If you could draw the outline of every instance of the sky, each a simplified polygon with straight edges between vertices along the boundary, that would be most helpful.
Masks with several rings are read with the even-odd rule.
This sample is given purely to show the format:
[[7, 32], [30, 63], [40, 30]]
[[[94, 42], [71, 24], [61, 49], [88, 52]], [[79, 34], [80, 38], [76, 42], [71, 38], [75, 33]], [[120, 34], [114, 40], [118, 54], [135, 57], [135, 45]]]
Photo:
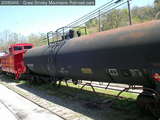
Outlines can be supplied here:
[[[64, 26], [70, 23], [86, 14], [94, 10], [104, 4], [110, 1], [111, 0], [96, 0], [96, 5], [94, 6], [0, 6], [0, 32], [2, 32], [6, 30], [13, 32], [19, 33], [26, 36], [32, 33], [36, 34], [39, 33], [45, 33], [50, 31], [54, 31], [59, 28]], [[140, 6], [153, 5], [154, 0], [132, 0], [131, 5], [131, 7], [136, 6]]]

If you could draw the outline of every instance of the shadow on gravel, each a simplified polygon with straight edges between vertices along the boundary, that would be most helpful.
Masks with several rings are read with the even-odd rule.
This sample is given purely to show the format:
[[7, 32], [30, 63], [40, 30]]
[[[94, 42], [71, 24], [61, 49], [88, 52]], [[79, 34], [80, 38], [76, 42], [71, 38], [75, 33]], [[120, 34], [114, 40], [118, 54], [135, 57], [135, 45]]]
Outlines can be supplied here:
[[[22, 83], [15, 85], [30, 92], [53, 103], [67, 108], [74, 111], [82, 114], [91, 118], [95, 120], [144, 120], [155, 120], [153, 117], [146, 114], [142, 114], [138, 108], [137, 108], [135, 100], [131, 99], [128, 99], [124, 98], [118, 99], [113, 96], [105, 94], [100, 93], [96, 93], [96, 94], [90, 91], [82, 90], [78, 88], [69, 87], [63, 86], [59, 87], [50, 85], [32, 86], [30, 85], [26, 82], [22, 82]], [[11, 80], [5, 80], [5, 82], [11, 83], [15, 83], [15, 81], [10, 79]], [[6, 77], [0, 77], [2, 81], [3, 80], [7, 78]]]

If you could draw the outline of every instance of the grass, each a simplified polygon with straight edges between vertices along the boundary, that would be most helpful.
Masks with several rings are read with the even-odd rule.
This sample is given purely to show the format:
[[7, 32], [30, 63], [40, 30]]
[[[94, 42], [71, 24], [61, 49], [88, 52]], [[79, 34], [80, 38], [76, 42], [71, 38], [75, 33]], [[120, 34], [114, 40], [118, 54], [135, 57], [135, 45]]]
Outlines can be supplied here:
[[[48, 91], [46, 92], [51, 95], [56, 95], [60, 97], [64, 97], [64, 96], [68, 97], [69, 96], [73, 97], [74, 95], [74, 98], [78, 98], [79, 100], [79, 98], [84, 96], [84, 98], [89, 99], [89, 97], [91, 97], [90, 99], [94, 100], [93, 99], [93, 97], [95, 97], [99, 96], [99, 98], [103, 98], [104, 99], [109, 97], [111, 98], [115, 98], [115, 97], [119, 92], [120, 91], [111, 90], [107, 90], [99, 88], [94, 88], [96, 92], [97, 93], [93, 93], [93, 91], [91, 87], [89, 86], [85, 86], [81, 91], [81, 85], [75, 85], [72, 83], [68, 83], [68, 88], [64, 82], [62, 82], [60, 87], [54, 86], [50, 84], [35, 85], [31, 85], [31, 87], [32, 86], [44, 91]], [[133, 93], [123, 92], [121, 95], [121, 97], [124, 97], [126, 99], [132, 99], [133, 101], [137, 99], [138, 94]], [[26, 81], [25, 80], [21, 80], [17, 82], [20, 84], [23, 84], [30, 85], [30, 84]]]
[[[119, 120], [154, 120], [154, 118], [152, 116], [144, 114], [142, 114], [136, 104], [136, 102], [137, 94], [124, 92], [121, 96], [122, 96], [122, 98], [118, 98], [114, 96], [117, 95], [118, 92], [113, 90], [107, 90], [95, 88], [96, 92], [97, 93], [93, 93], [91, 87], [84, 87], [83, 91], [79, 88], [82, 86], [75, 85], [71, 83], [68, 83], [69, 87], [68, 88], [64, 82], [63, 81], [61, 87], [54, 86], [50, 84], [45, 84], [38, 86], [33, 86], [33, 87], [43, 91], [45, 91], [50, 95], [56, 96], [65, 100], [70, 101], [76, 101], [82, 103], [97, 103], [98, 106], [102, 106], [100, 108], [96, 108], [96, 109], [88, 107], [87, 106], [87, 111], [91, 112], [91, 113], [100, 117], [100, 119], [104, 120], [107, 118], [111, 120], [117, 120], [117, 116]], [[112, 102], [112, 104], [109, 109], [108, 106], [109, 102], [105, 103], [105, 101], [109, 101], [108, 100]]]
[[25, 80], [18, 80], [20, 81], [14, 80], [10, 80], [13, 82], [15, 82], [19, 84], [23, 84], [39, 89], [39, 90], [47, 92], [47, 94], [59, 97], [63, 99], [65, 99], [71, 101], [80, 101], [95, 102], [99, 104], [100, 104], [106, 101], [106, 100], [110, 100], [114, 101], [113, 107], [119, 109], [123, 108], [128, 109], [136, 108], [136, 103], [135, 103], [137, 96], [137, 94], [124, 92], [120, 95], [124, 98], [119, 98], [115, 97], [119, 92], [120, 91], [111, 90], [107, 90], [99, 88], [94, 88], [96, 92], [97, 93], [93, 93], [93, 92], [90, 86], [86, 86], [81, 90], [80, 88], [82, 87], [79, 85], [75, 85], [72, 83], [68, 83], [68, 88], [64, 82], [62, 82], [60, 87], [54, 86], [50, 84], [35, 85], [31, 85]]
[[[82, 91], [80, 88], [82, 86], [76, 85], [75, 85], [72, 83], [68, 83], [69, 87], [68, 88], [64, 82], [63, 81], [60, 87], [54, 86], [50, 84], [45, 84], [36, 86], [32, 86], [40, 90], [45, 91], [50, 95], [53, 95], [61, 98], [64, 99], [75, 101], [80, 101], [95, 102], [100, 104], [107, 100], [111, 100], [116, 102], [115, 103], [114, 107], [116, 107], [116, 104], [119, 107], [123, 107], [123, 108], [129, 105], [129, 106], [131, 105], [131, 106], [135, 105], [135, 101], [137, 96], [137, 94], [124, 92], [121, 96], [126, 98], [120, 98], [114, 97], [119, 93], [118, 91], [95, 88], [96, 93], [93, 93], [91, 87], [84, 87]], [[25, 81], [21, 81], [22, 84]], [[28, 84], [27, 82], [24, 84]], [[132, 105], [130, 104], [134, 104]]]
[[[111, 90], [107, 90], [100, 88], [94, 88], [97, 94], [98, 92], [100, 95], [100, 93], [105, 95], [106, 94], [107, 95], [111, 95], [116, 96], [119, 92], [120, 91]], [[121, 95], [121, 96], [126, 98], [130, 98], [134, 100], [136, 100], [137, 96], [137, 94], [133, 93], [123, 92]], [[75, 85], [72, 83], [68, 83], [69, 87], [71, 88], [75, 88], [80, 89], [81, 86]], [[85, 86], [83, 89], [83, 90], [92, 92], [93, 91], [91, 87], [89, 86]], [[63, 81], [62, 86], [66, 86], [64, 82]]]

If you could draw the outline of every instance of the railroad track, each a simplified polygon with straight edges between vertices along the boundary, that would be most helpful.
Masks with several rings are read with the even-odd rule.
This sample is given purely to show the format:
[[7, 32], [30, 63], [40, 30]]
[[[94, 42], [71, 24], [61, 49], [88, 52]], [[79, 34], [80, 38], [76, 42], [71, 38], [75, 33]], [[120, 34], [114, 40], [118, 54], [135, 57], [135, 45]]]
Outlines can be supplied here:
[[[17, 84], [15, 83], [11, 83], [9, 84], [6, 82], [1, 81], [4, 85], [15, 92], [19, 94], [23, 97], [27, 99], [41, 107], [60, 117], [65, 120], [73, 120], [82, 119], [80, 118], [87, 120], [91, 120], [91, 118], [89, 118], [86, 116], [81, 115], [77, 114], [78, 113], [73, 111], [67, 110], [62, 106], [57, 105], [53, 103], [43, 99], [43, 98], [38, 97], [38, 96], [31, 93], [25, 90], [20, 89], [20, 88], [13, 84]], [[91, 82], [87, 81], [82, 81], [82, 83], [77, 85], [83, 86], [87, 83], [92, 83], [90, 84], [97, 88], [101, 89], [105, 89], [108, 84], [108, 83]], [[128, 85], [118, 84], [113, 84], [111, 83], [109, 87], [107, 88], [111, 90], [122, 91], [124, 88], [128, 88]], [[140, 91], [129, 90], [129, 92], [138, 94], [138, 93], [142, 92]], [[70, 80], [69, 82], [71, 82]]]
[[[17, 83], [10, 83], [10, 81], [8, 80], [4, 81], [0, 80], [0, 84], [4, 85], [5, 86], [9, 89], [13, 91], [26, 99], [44, 109], [45, 109], [50, 112], [58, 116], [64, 120], [80, 120], [78, 119], [87, 120], [92, 120], [92, 119], [77, 112], [67, 108], [67, 107], [62, 106], [55, 103], [51, 101], [47, 100], [48, 99], [52, 99], [47, 95], [42, 94], [42, 96], [48, 97], [49, 98], [44, 98], [35, 94], [30, 92], [30, 91], [23, 89], [19, 87], [17, 87]], [[55, 98], [52, 100], [56, 101], [59, 99]]]
[[[40, 97], [31, 93], [30, 92], [20, 88], [15, 85], [18, 83], [11, 83], [9, 84], [6, 82], [1, 81], [3, 85], [4, 85], [8, 88], [25, 98], [41, 107], [62, 118], [62, 119], [67, 120], [82, 119], [80, 118], [87, 120], [92, 120], [86, 116], [84, 116], [78, 113], [71, 110], [67, 109], [62, 106], [57, 105], [52, 102], [48, 101], [47, 100]], [[107, 88], [113, 90], [120, 91], [129, 86], [125, 85], [117, 84], [109, 84], [111, 85]], [[105, 89], [108, 84], [108, 83], [99, 84], [98, 82], [92, 82], [91, 84], [95, 87], [101, 89]], [[88, 81], [84, 81], [80, 84], [78, 85], [82, 86], [87, 83], [91, 83]], [[132, 91], [132, 93], [137, 93], [139, 92]], [[69, 82], [71, 82], [70, 80]]]

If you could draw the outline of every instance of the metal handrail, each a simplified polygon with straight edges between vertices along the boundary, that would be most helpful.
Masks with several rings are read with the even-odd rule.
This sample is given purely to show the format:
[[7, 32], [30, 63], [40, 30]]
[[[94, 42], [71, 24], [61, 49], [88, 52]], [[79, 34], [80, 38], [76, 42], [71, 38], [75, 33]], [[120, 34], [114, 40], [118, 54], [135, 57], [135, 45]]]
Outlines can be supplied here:
[[48, 45], [50, 45], [50, 36], [51, 34], [53, 39], [56, 35], [57, 37], [57, 41], [58, 39], [58, 34], [60, 34], [64, 36], [65, 32], [69, 29], [72, 28], [70, 29], [77, 28], [83, 28], [85, 29], [85, 33], [86, 35], [87, 31], [86, 27], [77, 27], [80, 26], [87, 22], [88, 21], [97, 17], [99, 17], [99, 31], [101, 31], [100, 27], [101, 27], [100, 17], [105, 14], [108, 13], [114, 9], [124, 4], [128, 3], [129, 17], [129, 22], [131, 26], [132, 22], [131, 24], [132, 21], [131, 20], [130, 5], [130, 1], [132, 0], [112, 0], [103, 5], [91, 12], [83, 16], [77, 20], [76, 20], [72, 22], [66, 26], [59, 28], [54, 32], [51, 31], [47, 33], [47, 37]]

